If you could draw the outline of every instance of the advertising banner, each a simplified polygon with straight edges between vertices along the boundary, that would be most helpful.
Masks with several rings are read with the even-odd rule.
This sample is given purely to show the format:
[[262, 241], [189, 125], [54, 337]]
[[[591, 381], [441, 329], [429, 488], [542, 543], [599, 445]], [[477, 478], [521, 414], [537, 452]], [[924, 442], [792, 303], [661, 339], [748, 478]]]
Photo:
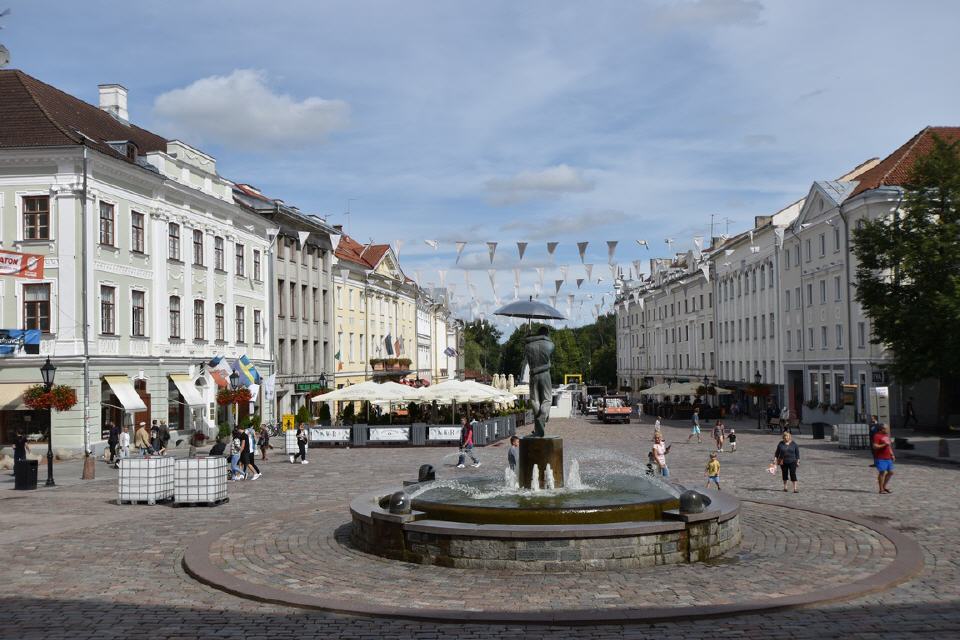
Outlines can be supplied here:
[[34, 279], [42, 279], [44, 271], [44, 256], [33, 254], [26, 254], [8, 251], [0, 250], [0, 275]]
[[40, 330], [30, 329], [32, 330], [0, 329], [0, 357], [9, 357], [21, 354], [28, 354], [35, 355], [39, 354], [40, 338], [41, 334]]

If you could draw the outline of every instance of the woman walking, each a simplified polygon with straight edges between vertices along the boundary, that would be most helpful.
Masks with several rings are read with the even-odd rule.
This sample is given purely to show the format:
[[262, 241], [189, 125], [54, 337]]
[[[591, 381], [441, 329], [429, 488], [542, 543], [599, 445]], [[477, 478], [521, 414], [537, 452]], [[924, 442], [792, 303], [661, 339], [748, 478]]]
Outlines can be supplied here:
[[306, 448], [308, 440], [308, 435], [303, 424], [297, 426], [296, 436], [296, 440], [299, 452], [290, 456], [290, 462], [294, 464], [299, 456], [300, 459], [300, 464], [308, 464], [306, 457]]
[[712, 434], [716, 445], [716, 450], [718, 453], [723, 451], [725, 436], [725, 428], [722, 421], [718, 419], [715, 424]]
[[241, 474], [239, 466], [239, 462], [242, 454], [245, 448], [246, 440], [242, 431], [236, 428], [232, 432], [231, 455], [231, 480], [236, 481], [241, 479]]
[[261, 461], [267, 461], [268, 450], [273, 448], [270, 442], [270, 435], [266, 426], [261, 426], [259, 436], [258, 443], [261, 453]]
[[782, 440], [777, 446], [774, 460], [776, 465], [780, 466], [783, 483], [783, 491], [787, 492], [788, 479], [792, 481], [794, 494], [798, 492], [797, 469], [800, 457], [798, 445], [793, 440], [790, 431], [785, 431], [782, 435]]

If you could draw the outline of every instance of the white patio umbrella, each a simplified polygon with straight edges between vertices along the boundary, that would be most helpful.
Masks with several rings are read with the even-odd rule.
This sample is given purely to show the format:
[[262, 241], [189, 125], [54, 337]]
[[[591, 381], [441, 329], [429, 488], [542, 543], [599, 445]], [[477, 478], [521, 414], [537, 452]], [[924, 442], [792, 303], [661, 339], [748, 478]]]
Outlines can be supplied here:
[[369, 381], [347, 386], [313, 398], [312, 402], [351, 401], [368, 401], [372, 402], [383, 401], [399, 401], [403, 399], [396, 391], [385, 385]]

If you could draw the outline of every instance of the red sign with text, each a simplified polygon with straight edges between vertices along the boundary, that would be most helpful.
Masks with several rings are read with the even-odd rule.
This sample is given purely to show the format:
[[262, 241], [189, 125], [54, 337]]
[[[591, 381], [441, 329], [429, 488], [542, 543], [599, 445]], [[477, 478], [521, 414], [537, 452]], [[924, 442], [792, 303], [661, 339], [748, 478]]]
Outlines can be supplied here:
[[25, 254], [14, 252], [0, 250], [0, 275], [34, 279], [42, 279], [44, 270], [44, 256], [33, 254]]

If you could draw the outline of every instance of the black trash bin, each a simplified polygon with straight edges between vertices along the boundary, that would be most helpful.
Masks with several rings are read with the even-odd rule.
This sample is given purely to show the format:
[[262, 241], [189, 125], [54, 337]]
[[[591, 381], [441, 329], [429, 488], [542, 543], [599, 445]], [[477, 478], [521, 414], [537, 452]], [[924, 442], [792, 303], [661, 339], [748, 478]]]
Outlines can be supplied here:
[[39, 464], [37, 460], [16, 461], [14, 470], [15, 478], [15, 490], [31, 490], [37, 488], [38, 468]]
[[811, 427], [813, 439], [825, 439], [825, 428], [830, 425], [820, 422], [814, 422]]

